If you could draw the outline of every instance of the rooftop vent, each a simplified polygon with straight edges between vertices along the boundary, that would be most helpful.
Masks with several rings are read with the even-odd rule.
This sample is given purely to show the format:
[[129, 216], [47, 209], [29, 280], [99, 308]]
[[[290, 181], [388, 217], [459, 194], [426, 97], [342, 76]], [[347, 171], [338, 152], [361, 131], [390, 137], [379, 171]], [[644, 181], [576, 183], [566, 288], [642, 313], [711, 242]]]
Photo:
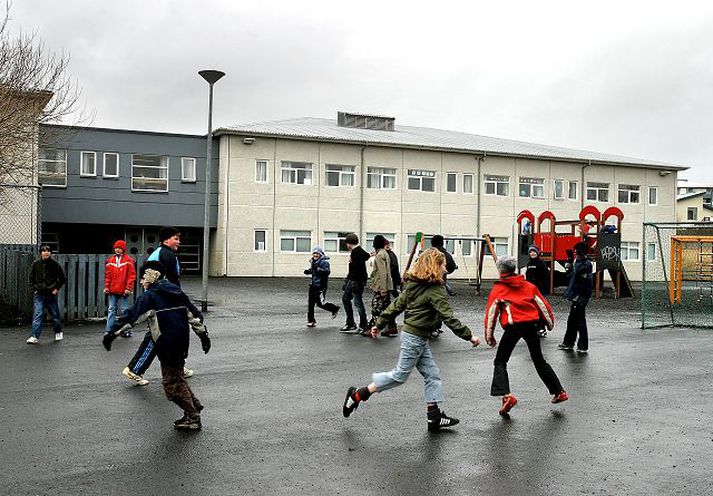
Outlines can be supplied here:
[[338, 112], [337, 121], [338, 126], [343, 127], [388, 131], [393, 131], [394, 127], [395, 117], [390, 117], [373, 115], [361, 114], [342, 112]]

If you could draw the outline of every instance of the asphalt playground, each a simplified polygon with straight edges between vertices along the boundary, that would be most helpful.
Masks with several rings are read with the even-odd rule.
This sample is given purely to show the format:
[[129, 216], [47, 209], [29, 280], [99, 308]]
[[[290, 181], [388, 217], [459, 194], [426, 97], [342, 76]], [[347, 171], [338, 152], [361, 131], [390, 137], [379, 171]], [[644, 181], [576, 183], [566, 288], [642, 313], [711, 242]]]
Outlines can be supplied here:
[[[211, 279], [211, 306], [206, 318], [214, 348], [205, 356], [194, 336], [187, 365], [197, 373], [189, 382], [205, 406], [202, 432], [176, 432], [171, 422], [182, 414], [163, 394], [157, 362], [146, 375], [150, 385], [137, 388], [119, 374], [139, 344], [141, 330], [131, 339], [118, 339], [110, 353], [101, 347], [102, 323], [67, 324], [63, 341], [55, 343], [46, 325], [38, 347], [25, 344], [29, 327], [0, 328], [0, 397], [0, 495], [232, 495], [259, 494], [373, 495], [484, 494], [536, 495], [713, 494], [713, 445], [711, 373], [713, 331], [690, 329], [640, 330], [637, 302], [605, 298], [589, 305], [590, 355], [583, 356], [555, 349], [562, 337], [568, 307], [561, 297], [552, 297], [558, 321], [555, 331], [543, 341], [544, 353], [570, 395], [570, 401], [553, 406], [547, 391], [536, 375], [523, 342], [518, 345], [508, 367], [512, 389], [520, 401], [507, 420], [497, 415], [498, 399], [489, 396], [494, 351], [485, 345], [474, 349], [448, 331], [432, 344], [448, 397], [442, 408], [462, 421], [452, 431], [427, 433], [421, 376], [415, 371], [404, 386], [374, 396], [348, 419], [342, 417], [341, 406], [347, 386], [368, 384], [372, 372], [390, 370], [398, 357], [398, 338], [371, 339], [336, 332], [344, 321], [321, 311], [316, 329], [306, 328], [306, 279]], [[455, 283], [457, 316], [482, 336], [484, 299], [463, 283]], [[200, 279], [187, 279], [183, 284], [189, 294], [200, 295]], [[330, 299], [341, 304], [335, 281]]]

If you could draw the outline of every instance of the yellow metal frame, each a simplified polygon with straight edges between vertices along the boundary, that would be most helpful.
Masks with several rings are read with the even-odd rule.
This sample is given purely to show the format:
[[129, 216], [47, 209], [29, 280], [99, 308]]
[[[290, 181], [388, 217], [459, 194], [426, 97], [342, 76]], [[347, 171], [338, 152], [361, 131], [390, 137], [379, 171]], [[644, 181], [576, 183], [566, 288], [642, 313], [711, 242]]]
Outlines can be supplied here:
[[[680, 304], [682, 300], [683, 275], [684, 249], [684, 244], [689, 243], [698, 243], [698, 261], [703, 257], [703, 246], [707, 243], [713, 245], [713, 236], [671, 236], [670, 260], [671, 276], [670, 278], [669, 289], [670, 302]], [[704, 274], [710, 276], [710, 267], [706, 271], [697, 263], [697, 276]]]

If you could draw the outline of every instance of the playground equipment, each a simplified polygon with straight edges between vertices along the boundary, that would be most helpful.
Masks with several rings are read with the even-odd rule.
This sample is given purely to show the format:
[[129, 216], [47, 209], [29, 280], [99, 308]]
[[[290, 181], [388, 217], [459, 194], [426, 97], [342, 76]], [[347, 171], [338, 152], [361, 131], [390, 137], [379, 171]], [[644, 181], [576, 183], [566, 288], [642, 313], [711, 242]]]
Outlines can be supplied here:
[[[603, 214], [594, 206], [588, 205], [581, 210], [577, 220], [557, 220], [552, 211], [544, 211], [537, 218], [528, 210], [521, 211], [517, 218], [518, 230], [518, 266], [527, 266], [529, 245], [536, 244], [540, 250], [540, 257], [549, 266], [550, 292], [554, 291], [555, 286], [566, 285], [566, 277], [564, 273], [555, 270], [557, 264], [565, 267], [574, 260], [574, 246], [582, 241], [588, 245], [588, 255], [595, 265], [595, 297], [599, 297], [604, 281], [604, 271], [608, 272], [613, 283], [616, 297], [634, 297], [634, 292], [621, 260], [621, 233], [624, 214], [618, 207], [611, 207], [605, 210]], [[608, 223], [613, 216], [616, 220], [616, 227]], [[557, 230], [564, 226], [570, 229], [564, 232]]]
[[706, 298], [713, 303], [713, 236], [676, 235], [671, 237], [670, 259], [671, 275], [669, 285], [669, 296], [671, 304], [682, 304], [683, 281], [694, 281], [694, 287], [698, 297], [697, 302], [702, 303]]

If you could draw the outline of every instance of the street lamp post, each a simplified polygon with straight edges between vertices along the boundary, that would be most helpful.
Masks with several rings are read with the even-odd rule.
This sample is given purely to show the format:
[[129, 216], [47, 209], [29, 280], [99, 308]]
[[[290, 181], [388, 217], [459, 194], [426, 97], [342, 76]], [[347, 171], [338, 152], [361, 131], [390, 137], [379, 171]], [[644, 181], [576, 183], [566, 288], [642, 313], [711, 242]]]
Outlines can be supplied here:
[[207, 143], [206, 160], [204, 212], [203, 239], [202, 278], [202, 297], [201, 308], [203, 312], [207, 312], [208, 300], [208, 282], [209, 260], [209, 242], [210, 220], [210, 209], [212, 147], [212, 118], [213, 96], [213, 85], [226, 74], [216, 70], [203, 70], [198, 73], [209, 85], [209, 102]]

